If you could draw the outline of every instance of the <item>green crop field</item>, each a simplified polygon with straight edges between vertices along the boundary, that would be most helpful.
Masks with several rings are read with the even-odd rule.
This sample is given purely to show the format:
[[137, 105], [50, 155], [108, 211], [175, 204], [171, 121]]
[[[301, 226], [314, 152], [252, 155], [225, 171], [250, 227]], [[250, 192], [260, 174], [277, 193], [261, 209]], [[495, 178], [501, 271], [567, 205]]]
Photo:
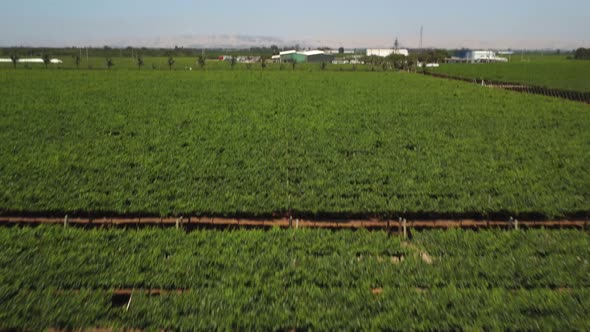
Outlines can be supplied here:
[[566, 56], [526, 56], [521, 60], [520, 55], [513, 55], [510, 63], [468, 64], [443, 64], [438, 68], [433, 68], [432, 72], [442, 73], [460, 77], [518, 83], [542, 87], [584, 92], [590, 92], [590, 61], [566, 59]]
[[[373, 72], [366, 66], [319, 69], [317, 64], [288, 68], [274, 64], [261, 71], [260, 64], [229, 69], [229, 63], [209, 62], [204, 69], [185, 70], [194, 60], [178, 59], [174, 70], [168, 71], [165, 58], [152, 58], [138, 71], [131, 59], [115, 59], [116, 68], [104, 71], [100, 59], [95, 59], [94, 70], [75, 70], [70, 62], [60, 68], [0, 68], [0, 215], [51, 216], [193, 216], [266, 217], [287, 215], [315, 218], [497, 218], [587, 218], [590, 210], [590, 106], [554, 98], [479, 87], [472, 84], [401, 72]], [[384, 232], [295, 229], [243, 230], [116, 229], [66, 226], [5, 227], [0, 229], [0, 330], [25, 330], [98, 328], [162, 330], [590, 330], [590, 235], [580, 230], [477, 231], [411, 232], [407, 241]]]
[[[197, 231], [189, 233], [171, 229], [119, 230], [86, 230], [57, 227], [0, 228], [0, 328], [30, 330], [104, 327], [176, 330], [286, 330], [290, 329], [315, 330], [504, 330], [509, 329], [590, 330], [590, 236], [585, 232], [544, 230], [521, 232], [487, 231], [456, 231], [415, 233], [411, 245], [383, 232], [303, 230], [239, 231]], [[114, 300], [112, 289], [135, 289], [130, 299]], [[146, 294], [147, 289], [169, 290], [156, 296]]]
[[390, 216], [402, 215], [499, 216], [533, 216], [550, 218], [584, 216], [590, 211], [590, 118], [588, 105], [549, 98], [488, 89], [457, 82], [404, 73], [388, 73], [297, 71], [143, 71], [0, 70], [0, 212], [5, 213], [128, 215], [165, 215], [267, 216], [292, 211], [295, 216]]

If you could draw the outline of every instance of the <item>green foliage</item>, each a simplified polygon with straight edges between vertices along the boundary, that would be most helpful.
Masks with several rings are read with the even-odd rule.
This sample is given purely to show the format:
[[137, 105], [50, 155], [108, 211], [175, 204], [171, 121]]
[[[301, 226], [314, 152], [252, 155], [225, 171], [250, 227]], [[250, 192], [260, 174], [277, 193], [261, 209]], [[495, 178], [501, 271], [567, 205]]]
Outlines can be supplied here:
[[584, 92], [590, 92], [590, 62], [569, 60], [562, 56], [539, 56], [520, 60], [522, 56], [514, 54], [511, 58], [510, 62], [506, 63], [468, 64], [443, 64], [438, 68], [432, 68], [432, 71], [442, 73], [469, 78], [511, 82], [544, 87]]
[[204, 68], [206, 64], [205, 57], [203, 55], [199, 55], [197, 61], [197, 63], [202, 70]]
[[45, 66], [45, 69], [47, 69], [48, 65], [49, 65], [51, 60], [50, 61], [50, 56], [48, 54], [44, 54], [42, 59]]
[[[70, 213], [179, 215], [271, 215], [291, 210], [296, 214], [320, 216], [394, 216], [398, 214], [509, 215], [539, 214], [550, 218], [590, 211], [589, 118], [586, 105], [530, 95], [490, 89], [419, 75], [357, 72], [261, 71], [208, 71], [200, 74], [126, 71], [23, 71], [5, 70], [0, 78], [0, 210], [5, 212]], [[25, 97], [35, 87], [35, 98]]]
[[580, 48], [576, 50], [574, 54], [574, 58], [578, 60], [589, 60], [590, 58], [590, 49]]
[[16, 69], [17, 64], [19, 60], [19, 59], [18, 55], [14, 54], [13, 53], [10, 57], [12, 63], [14, 68]]
[[[117, 230], [87, 230], [52, 226], [32, 228], [0, 228], [0, 325], [2, 329], [40, 330], [50, 328], [106, 327], [177, 330], [283, 330], [295, 328], [317, 330], [382, 330], [394, 327], [404, 330], [428, 329], [489, 330], [527, 330], [541, 327], [551, 330], [588, 330], [590, 326], [590, 236], [585, 232], [536, 230], [523, 232], [483, 231], [414, 232], [414, 242], [405, 244], [383, 232], [310, 230], [198, 231], [187, 233], [173, 229]], [[135, 288], [132, 299], [118, 306], [112, 304], [110, 289]], [[150, 296], [144, 291], [155, 288], [172, 291], [158, 296]], [[430, 255], [430, 262], [425, 261], [424, 254]], [[187, 290], [180, 295], [178, 289]]]
[[420, 62], [427, 63], [443, 63], [446, 59], [451, 57], [450, 53], [446, 50], [439, 49], [436, 49], [432, 50], [428, 50], [419, 54], [417, 58]]
[[140, 71], [143, 66], [144, 64], [144, 61], [143, 56], [139, 55], [138, 55], [136, 59], [138, 68]]
[[81, 61], [81, 59], [79, 55], [74, 55], [73, 58], [75, 64], [77, 69], [79, 69]]
[[105, 60], [107, 69], [110, 69], [114, 66], [114, 62], [112, 58], [106, 58]]
[[261, 57], [260, 61], [261, 65], [261, 68], [264, 69], [268, 66], [267, 65], [266, 61], [267, 61], [265, 57]]

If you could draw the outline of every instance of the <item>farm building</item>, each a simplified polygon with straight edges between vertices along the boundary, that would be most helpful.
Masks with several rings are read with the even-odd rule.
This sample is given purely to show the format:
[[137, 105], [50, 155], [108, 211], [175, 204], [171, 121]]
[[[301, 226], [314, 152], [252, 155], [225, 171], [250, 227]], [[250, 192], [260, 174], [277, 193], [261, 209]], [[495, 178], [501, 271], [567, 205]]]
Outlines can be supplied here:
[[454, 56], [447, 60], [447, 62], [458, 63], [477, 63], [500, 62], [506, 62], [509, 60], [503, 57], [498, 57], [494, 51], [474, 50], [462, 50], [457, 52]]
[[[45, 61], [41, 58], [22, 58], [24, 59], [19, 59], [18, 58], [17, 63], [38, 63], [43, 64]], [[63, 63], [63, 61], [59, 59], [50, 59], [50, 63], [53, 64], [59, 64]], [[0, 58], [0, 62], [7, 63], [12, 62], [12, 59], [8, 59], [2, 58], [1, 60]]]
[[227, 55], [222, 55], [218, 57], [218, 60], [221, 61], [230, 61], [230, 63], [233, 59], [233, 56]]
[[364, 63], [362, 60], [361, 56], [357, 55], [356, 56], [352, 56], [340, 58], [336, 58], [331, 62], [334, 64], [362, 64]]
[[293, 61], [300, 63], [317, 63], [326, 62], [330, 63], [335, 59], [334, 55], [326, 54], [322, 51], [316, 50], [311, 51], [297, 52], [293, 57]]
[[396, 54], [400, 55], [407, 56], [409, 55], [409, 51], [406, 49], [395, 49], [391, 48], [393, 49], [367, 49], [366, 51], [366, 55], [369, 56], [375, 56], [386, 57], [392, 54]]
[[[339, 49], [333, 49], [329, 50], [325, 50], [324, 52], [327, 54], [333, 54], [335, 55], [340, 54]], [[356, 53], [356, 50], [354, 49], [344, 49], [343, 53], [341, 54], [351, 55]]]
[[287, 51], [279, 52], [280, 62], [293, 62], [294, 60], [294, 55], [298, 52], [295, 50], [289, 50]]
[[332, 62], [334, 59], [334, 55], [327, 54], [320, 50], [304, 51], [299, 52], [294, 50], [280, 52], [280, 62], [286, 62], [309, 63]]

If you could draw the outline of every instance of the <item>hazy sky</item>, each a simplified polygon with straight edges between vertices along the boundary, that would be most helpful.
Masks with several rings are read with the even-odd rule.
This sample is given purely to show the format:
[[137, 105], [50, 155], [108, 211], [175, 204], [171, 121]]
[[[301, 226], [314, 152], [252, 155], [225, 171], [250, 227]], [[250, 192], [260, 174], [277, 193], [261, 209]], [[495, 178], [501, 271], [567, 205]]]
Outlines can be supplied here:
[[81, 46], [85, 45], [138, 46], [244, 46], [251, 44], [286, 44], [297, 42], [303, 45], [318, 46], [370, 47], [391, 46], [397, 35], [403, 47], [418, 47], [420, 25], [424, 24], [424, 46], [446, 47], [521, 48], [572, 48], [590, 45], [590, 0], [496, 0], [482, 1], [478, 0], [364, 1], [326, 0], [272, 1], [244, 0], [240, 1], [222, 0], [191, 1], [184, 0], [0, 0], [0, 46]]

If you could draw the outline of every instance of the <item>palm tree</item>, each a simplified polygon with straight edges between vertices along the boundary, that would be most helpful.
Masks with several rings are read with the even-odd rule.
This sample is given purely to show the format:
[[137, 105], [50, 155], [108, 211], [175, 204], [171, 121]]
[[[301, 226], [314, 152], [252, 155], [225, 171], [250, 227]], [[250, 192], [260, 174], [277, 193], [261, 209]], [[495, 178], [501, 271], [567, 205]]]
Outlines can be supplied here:
[[261, 63], [261, 68], [264, 69], [265, 69], [267, 65], [266, 63], [266, 59], [265, 57], [261, 57], [260, 59]]
[[198, 58], [197, 62], [201, 69], [203, 69], [205, 65], [205, 57], [203, 55], [199, 55]]
[[136, 60], [137, 60], [138, 69], [141, 70], [141, 68], [144, 64], [144, 60], [142, 56], [140, 55], [138, 55]]
[[174, 61], [173, 57], [169, 57], [168, 60], [169, 70], [172, 70], [172, 67], [175, 63], [175, 59]]
[[76, 64], [77, 68], [78, 69], [79, 69], [80, 63], [81, 60], [79, 55], [74, 55], [76, 56], [73, 56], [75, 64]]
[[47, 69], [50, 62], [51, 61], [49, 55], [47, 54], [46, 53], [43, 57], [43, 62], [45, 66], [45, 69]]
[[15, 70], [17, 65], [17, 64], [19, 60], [19, 57], [15, 54], [14, 54], [10, 56], [10, 58], [13, 64], [14, 68]]

